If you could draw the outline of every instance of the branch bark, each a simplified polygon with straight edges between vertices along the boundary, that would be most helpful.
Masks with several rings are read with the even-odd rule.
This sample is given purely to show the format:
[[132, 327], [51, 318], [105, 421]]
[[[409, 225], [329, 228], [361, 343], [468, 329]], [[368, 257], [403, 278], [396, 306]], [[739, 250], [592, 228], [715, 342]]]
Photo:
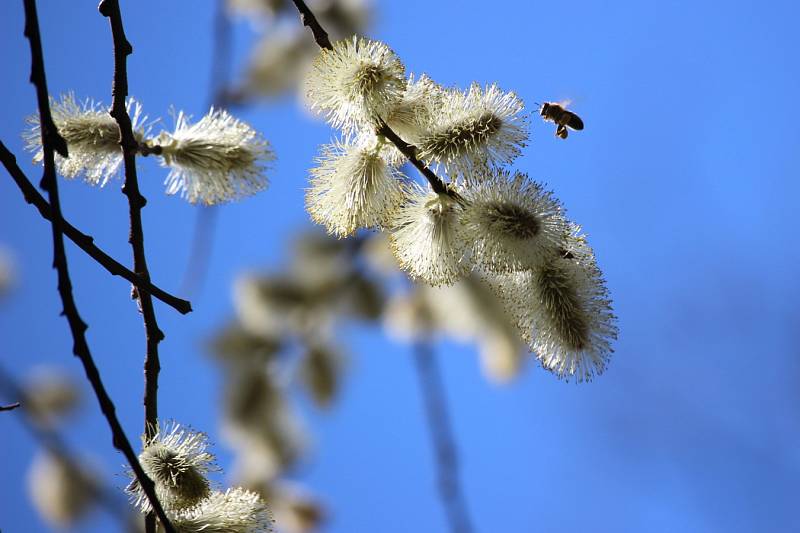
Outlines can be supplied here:
[[[114, 62], [111, 115], [116, 121], [120, 130], [120, 143], [123, 153], [125, 180], [121, 191], [128, 198], [130, 222], [129, 242], [133, 253], [133, 270], [144, 279], [150, 281], [150, 276], [145, 254], [143, 226], [141, 212], [146, 204], [146, 198], [140, 193], [135, 160], [139, 145], [134, 135], [125, 102], [128, 95], [127, 58], [134, 50], [126, 37], [118, 0], [103, 0], [99, 6], [100, 13], [109, 20], [113, 40]], [[157, 434], [158, 420], [158, 381], [160, 366], [158, 346], [165, 336], [158, 326], [151, 295], [147, 293], [137, 291], [134, 285], [131, 295], [137, 299], [139, 308], [143, 318], [146, 342], [146, 353], [144, 363], [144, 373], [145, 387], [143, 400], [145, 415], [144, 434], [147, 441]], [[147, 533], [155, 532], [155, 517], [152, 512], [147, 515], [145, 524]]]
[[44, 169], [41, 187], [48, 193], [52, 210], [52, 229], [54, 248], [54, 258], [53, 265], [58, 275], [58, 289], [63, 305], [62, 314], [66, 317], [74, 340], [73, 353], [81, 361], [87, 378], [91, 385], [112, 433], [112, 443], [126, 458], [149, 501], [162, 521], [166, 530], [171, 533], [175, 531], [168, 519], [161, 504], [156, 495], [154, 485], [144, 471], [116, 415], [116, 408], [105, 388], [89, 348], [85, 334], [87, 326], [80, 316], [73, 296], [62, 232], [62, 219], [55, 165], [55, 151], [64, 156], [68, 156], [67, 145], [56, 129], [51, 116], [37, 12], [35, 0], [24, 0], [25, 16], [25, 35], [29, 40], [32, 59], [30, 81], [36, 88], [41, 125]]
[[148, 293], [184, 315], [192, 311], [191, 303], [170, 294], [127, 268], [95, 245], [93, 237], [83, 233], [63, 218], [55, 221], [51, 205], [47, 201], [37, 190], [17, 164], [15, 155], [0, 141], [0, 161], [21, 191], [27, 203], [33, 205], [44, 219], [57, 223], [61, 232], [82, 250], [114, 276], [120, 276], [136, 286], [138, 290]]

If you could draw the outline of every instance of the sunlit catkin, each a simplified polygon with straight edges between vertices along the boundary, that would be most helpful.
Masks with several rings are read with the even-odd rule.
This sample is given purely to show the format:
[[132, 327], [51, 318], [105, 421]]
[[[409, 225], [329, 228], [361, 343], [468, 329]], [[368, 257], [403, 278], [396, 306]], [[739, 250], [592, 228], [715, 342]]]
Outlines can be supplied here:
[[335, 43], [332, 50], [322, 49], [306, 79], [307, 98], [312, 108], [324, 112], [332, 126], [351, 132], [358, 126], [372, 125], [377, 117], [384, 117], [390, 109], [401, 101], [406, 87], [405, 70], [401, 61], [384, 43], [355, 36]]
[[441, 104], [435, 111], [435, 118], [428, 132], [418, 140], [419, 156], [425, 161], [439, 163], [453, 176], [460, 175], [468, 182], [473, 178], [472, 173], [477, 167], [488, 165], [492, 167], [510, 163], [519, 155], [528, 138], [528, 117], [523, 113], [524, 103], [512, 92], [503, 92], [495, 84], [482, 88], [475, 83], [467, 91], [449, 90], [444, 93]]
[[459, 217], [463, 208], [457, 201], [445, 194], [438, 194], [416, 186], [409, 194], [403, 204], [396, 212], [391, 225], [390, 246], [399, 266], [415, 279], [419, 279], [433, 285], [449, 284], [462, 277], [471, 269], [472, 265], [467, 254], [468, 244]]
[[249, 125], [231, 116], [227, 111], [213, 108], [200, 120], [192, 125], [185, 114], [179, 112], [174, 132], [162, 132], [152, 143], [161, 148], [162, 165], [171, 168], [166, 180], [166, 193], [179, 194], [190, 202], [211, 205], [238, 199], [254, 194], [266, 188], [268, 184], [266, 172], [275, 157], [266, 140]]
[[573, 227], [562, 254], [549, 259], [533, 269], [500, 276], [500, 287], [523, 337], [546, 369], [563, 378], [574, 379], [579, 382], [588, 380], [604, 371], [613, 349], [610, 344], [617, 336], [616, 322], [602, 275], [596, 265], [594, 255], [577, 226]]
[[[61, 96], [60, 101], [51, 98], [51, 113], [56, 127], [68, 146], [69, 157], [65, 158], [56, 153], [56, 164], [58, 173], [67, 178], [83, 177], [87, 183], [102, 186], [117, 175], [121, 164], [123, 155], [120, 145], [120, 134], [118, 126], [105, 107], [89, 98], [79, 104], [72, 92]], [[27, 118], [30, 129], [23, 134], [27, 149], [34, 152], [34, 162], [38, 163], [42, 161], [41, 131], [38, 113]], [[132, 128], [138, 140], [142, 140], [145, 134], [147, 117], [143, 115], [141, 105], [132, 99], [127, 100], [127, 111], [131, 116]]]
[[551, 255], [555, 254], [563, 247], [568, 231], [568, 225], [559, 202], [539, 184], [528, 179], [527, 175], [518, 172], [513, 174], [505, 171], [492, 171], [479, 181], [466, 187], [463, 193], [466, 200], [462, 220], [468, 239], [472, 244], [475, 261], [490, 272], [508, 272], [532, 268]]
[[[177, 424], [158, 425], [154, 437], [143, 436], [143, 449], [139, 456], [139, 460], [145, 472], [154, 482], [157, 496], [166, 509], [181, 509], [193, 506], [209, 494], [211, 488], [205, 475], [211, 470], [215, 470], [214, 457], [207, 449], [207, 438], [205, 434], [192, 431]], [[126, 490], [143, 513], [149, 512], [151, 508], [150, 503], [138, 482], [134, 479]]]
[[358, 229], [383, 226], [404, 199], [403, 186], [404, 176], [381, 156], [379, 148], [351, 143], [337, 143], [323, 147], [322, 153], [317, 160], [319, 165], [311, 170], [310, 188], [306, 192], [306, 207], [312, 219], [326, 228], [329, 233], [339, 237], [346, 237]]

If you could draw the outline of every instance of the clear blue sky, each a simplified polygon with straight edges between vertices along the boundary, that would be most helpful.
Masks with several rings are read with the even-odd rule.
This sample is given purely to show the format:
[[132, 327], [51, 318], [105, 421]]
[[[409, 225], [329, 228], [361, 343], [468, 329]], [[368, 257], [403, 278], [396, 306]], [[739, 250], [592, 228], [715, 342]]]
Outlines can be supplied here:
[[[587, 126], [565, 142], [553, 137], [552, 127], [533, 121], [533, 140], [515, 167], [548, 184], [590, 236], [619, 314], [620, 337], [609, 371], [589, 385], [566, 384], [531, 364], [518, 381], [501, 389], [484, 380], [473, 348], [444, 344], [440, 352], [462, 458], [462, 476], [478, 532], [780, 532], [800, 530], [795, 500], [800, 492], [800, 320], [796, 220], [800, 135], [797, 6], [796, 2], [564, 2], [381, 1], [371, 35], [390, 44], [413, 72], [425, 72], [441, 83], [466, 87], [473, 80], [515, 90], [528, 103], [571, 98]], [[355, 356], [340, 401], [329, 415], [308, 411], [315, 450], [296, 475], [330, 505], [329, 533], [446, 531], [435, 487], [430, 446], [408, 349], [385, 340], [381, 333], [352, 327], [344, 332]], [[333, 133], [288, 99], [242, 113], [270, 139], [279, 158], [268, 193], [223, 209], [209, 279], [190, 316], [184, 317], [159, 304], [156, 311], [168, 339], [162, 344], [161, 413], [211, 433], [223, 467], [232, 459], [218, 437], [218, 377], [201, 344], [232, 313], [230, 285], [241, 270], [279, 264], [293, 231], [308, 225], [301, 192], [318, 145], [329, 141]], [[35, 363], [54, 362], [81, 376], [55, 290], [49, 227], [23, 199], [9, 178], [0, 171], [0, 243], [15, 252], [20, 277], [16, 292], [0, 304], [0, 358], [20, 376]], [[130, 89], [152, 115], [165, 115], [170, 104], [201, 116], [207, 99], [212, 1], [190, 2], [123, 1], [126, 30], [135, 50], [129, 61]], [[142, 326], [124, 281], [113, 278], [70, 246], [70, 260], [78, 305], [90, 326], [89, 339], [129, 436], [137, 436], [141, 426]], [[109, 29], [93, 2], [41, 1], [40, 12], [49, 88], [110, 101], [112, 66]], [[163, 171], [147, 160], [139, 168], [148, 205], [144, 214], [148, 258], [154, 278], [166, 288], [177, 288], [187, 257], [195, 211], [181, 200], [163, 195]], [[19, 139], [24, 117], [35, 109], [20, 1], [6, 1], [0, 10], [0, 138], [18, 155], [22, 167], [38, 180]], [[44, 529], [26, 497], [24, 475], [36, 445], [8, 412], [0, 418], [0, 528], [6, 533]], [[126, 204], [116, 185], [100, 190], [61, 181], [64, 213], [115, 257], [128, 261]], [[122, 457], [111, 450], [107, 429], [90, 397], [69, 437], [70, 443], [97, 456], [110, 475], [121, 470]], [[90, 532], [112, 527], [108, 517], [100, 513], [84, 525]], [[247, 29], [241, 26], [237, 51], [247, 51]]]

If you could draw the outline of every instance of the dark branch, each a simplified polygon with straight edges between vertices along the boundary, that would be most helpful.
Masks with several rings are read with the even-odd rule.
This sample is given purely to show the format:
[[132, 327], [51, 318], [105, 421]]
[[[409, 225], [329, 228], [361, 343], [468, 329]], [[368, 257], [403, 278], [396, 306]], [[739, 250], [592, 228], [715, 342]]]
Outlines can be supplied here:
[[451, 533], [470, 533], [473, 529], [459, 480], [459, 467], [456, 446], [449, 418], [443, 384], [433, 349], [426, 342], [422, 341], [415, 344], [414, 355], [417, 373], [422, 390], [428, 424], [435, 451], [440, 495], [445, 506], [450, 527]]
[[312, 11], [308, 7], [303, 0], [293, 0], [293, 2], [300, 13], [303, 25], [310, 28], [316, 42], [321, 48], [330, 50], [333, 48], [329, 38], [328, 34], [319, 23]]
[[405, 142], [381, 119], [377, 133], [389, 139], [398, 149], [418, 170], [428, 181], [433, 191], [439, 194], [447, 194], [454, 197], [458, 197], [457, 193], [449, 187], [423, 162], [416, 157], [416, 147]]
[[[147, 292], [183, 314], [189, 313], [192, 309], [190, 302], [176, 297], [161, 289], [130, 270], [115, 260], [94, 244], [92, 237], [83, 233], [64, 219], [56, 221], [60, 231], [88, 255], [113, 275], [122, 277], [134, 285], [142, 292]], [[9, 151], [0, 140], [0, 160], [23, 194], [26, 202], [36, 207], [43, 218], [53, 223], [54, 219], [51, 206], [47, 201], [36, 189], [17, 164], [14, 154]]]
[[41, 187], [48, 193], [52, 210], [52, 229], [54, 248], [54, 258], [53, 265], [58, 274], [58, 289], [63, 305], [62, 314], [66, 317], [74, 340], [73, 353], [82, 363], [86, 376], [92, 387], [102, 411], [111, 429], [113, 446], [125, 456], [149, 501], [164, 524], [166, 530], [174, 533], [174, 529], [170, 523], [156, 495], [153, 482], [146, 475], [116, 415], [116, 409], [105, 388], [89, 348], [85, 334], [87, 326], [81, 318], [74, 300], [61, 227], [62, 217], [56, 176], [54, 151], [55, 147], [63, 148], [63, 155], [67, 156], [66, 144], [57, 131], [51, 117], [35, 0], [24, 0], [26, 21], [25, 26], [25, 35], [30, 42], [32, 58], [31, 80], [37, 90], [39, 113], [42, 123], [42, 141], [44, 170]]
[[[449, 187], [423, 162], [416, 157], [416, 148], [403, 140], [381, 119], [376, 133], [389, 139], [418, 170], [426, 178], [434, 192], [441, 194], [447, 194], [458, 199], [457, 193]], [[333, 48], [327, 33], [322, 27], [311, 10], [307, 6], [303, 0], [292, 0], [300, 13], [303, 24], [311, 29], [316, 43], [322, 48], [330, 50]]]
[[20, 402], [16, 402], [11, 404], [5, 405], [0, 405], [0, 412], [5, 411], [10, 411], [18, 408], [21, 406]]
[[[149, 281], [150, 277], [146, 259], [141, 211], [146, 204], [146, 200], [140, 192], [136, 168], [136, 155], [138, 148], [138, 143], [133, 132], [125, 101], [128, 95], [127, 57], [134, 51], [125, 34], [118, 0], [103, 0], [99, 6], [100, 13], [109, 20], [113, 40], [114, 58], [111, 115], [116, 121], [120, 130], [120, 144], [122, 148], [125, 173], [125, 179], [122, 191], [129, 201], [130, 231], [129, 240], [133, 254], [133, 270], [143, 278]], [[135, 286], [131, 294], [137, 299], [144, 323], [146, 343], [146, 353], [144, 363], [145, 387], [143, 401], [145, 413], [144, 434], [148, 440], [156, 435], [158, 424], [158, 379], [160, 368], [158, 344], [165, 338], [157, 323], [151, 294], [136, 291]], [[146, 531], [155, 531], [155, 517], [150, 512], [145, 519]]]

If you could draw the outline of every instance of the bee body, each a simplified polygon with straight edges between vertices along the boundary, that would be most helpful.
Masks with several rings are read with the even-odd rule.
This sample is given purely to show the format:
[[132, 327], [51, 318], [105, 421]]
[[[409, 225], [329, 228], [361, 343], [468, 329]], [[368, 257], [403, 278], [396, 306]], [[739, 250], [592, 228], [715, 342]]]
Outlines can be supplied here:
[[576, 114], [566, 109], [564, 104], [552, 102], [545, 102], [540, 109], [540, 114], [545, 121], [553, 122], [557, 125], [556, 134], [559, 138], [564, 139], [568, 138], [568, 127], [574, 130], [582, 130], [584, 126], [582, 119]]

